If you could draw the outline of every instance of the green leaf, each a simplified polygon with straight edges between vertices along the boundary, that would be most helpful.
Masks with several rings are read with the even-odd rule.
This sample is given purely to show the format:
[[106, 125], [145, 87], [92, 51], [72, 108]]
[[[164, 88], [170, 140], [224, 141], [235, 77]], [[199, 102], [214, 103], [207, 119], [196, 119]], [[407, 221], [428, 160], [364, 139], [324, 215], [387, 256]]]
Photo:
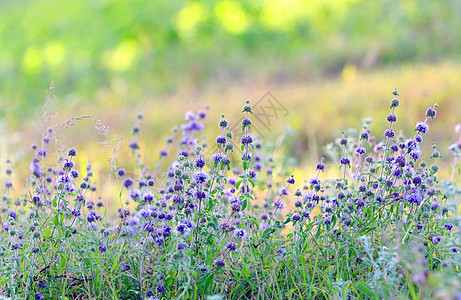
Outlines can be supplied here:
[[246, 199], [245, 198], [242, 204], [242, 210], [243, 212], [246, 208], [248, 204], [248, 200]]
[[356, 284], [356, 288], [361, 292], [367, 295], [368, 297], [372, 297], [373, 295], [373, 293], [369, 285], [366, 283], [362, 281], [358, 281]]

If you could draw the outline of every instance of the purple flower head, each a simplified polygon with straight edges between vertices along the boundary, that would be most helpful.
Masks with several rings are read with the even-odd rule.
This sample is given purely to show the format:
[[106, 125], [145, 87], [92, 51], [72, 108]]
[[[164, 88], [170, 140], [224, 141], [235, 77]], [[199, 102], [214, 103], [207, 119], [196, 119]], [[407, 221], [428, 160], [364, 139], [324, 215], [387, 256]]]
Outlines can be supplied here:
[[316, 166], [316, 170], [319, 170], [324, 171], [325, 167], [325, 164], [323, 162], [319, 162]]
[[357, 153], [361, 155], [365, 154], [366, 153], [366, 149], [363, 147], [358, 147], [356, 150]]
[[215, 260], [214, 263], [214, 265], [220, 268], [225, 267], [225, 263], [224, 260]]
[[179, 224], [178, 226], [177, 224], [176, 230], [179, 235], [183, 235], [189, 233], [190, 229], [190, 228], [186, 226], [188, 225], [183, 224]]
[[391, 138], [395, 136], [395, 132], [391, 129], [386, 129], [385, 133], [384, 134], [385, 137]]
[[161, 150], [159, 153], [161, 157], [165, 157], [168, 156], [168, 151], [164, 149], [165, 150]]
[[37, 151], [37, 155], [40, 156], [46, 157], [47, 155], [47, 151], [45, 149], [41, 149]]
[[416, 126], [415, 130], [423, 134], [426, 134], [428, 132], [429, 128], [429, 127], [426, 123], [422, 122], [418, 122], [416, 125]]
[[230, 243], [225, 247], [230, 251], [236, 251], [237, 247], [236, 243], [230, 242], [232, 243]]
[[194, 174], [194, 180], [195, 180], [197, 184], [202, 185], [205, 183], [208, 178], [207, 174], [204, 172], [196, 172], [198, 173]]
[[221, 128], [225, 128], [229, 125], [228, 124], [227, 120], [223, 119], [222, 118], [219, 122], [219, 127]]
[[128, 264], [124, 264], [121, 266], [121, 270], [125, 272], [129, 271], [131, 269], [131, 265], [127, 263]]
[[189, 246], [185, 243], [179, 243], [177, 247], [178, 252], [179, 251], [183, 251], [187, 249], [188, 247]]
[[422, 180], [420, 176], [415, 176], [413, 179], [413, 183], [416, 185], [420, 185], [422, 182]]
[[73, 170], [70, 172], [72, 177], [76, 179], [79, 177], [79, 172], [77, 170]]
[[453, 224], [449, 223], [447, 223], [443, 226], [448, 230], [451, 231], [453, 228], [454, 227]]
[[98, 247], [98, 250], [102, 253], [106, 252], [107, 250], [107, 246], [105, 244], [101, 243], [100, 244]]
[[125, 179], [123, 183], [123, 184], [125, 188], [129, 188], [131, 185], [132, 187], [133, 181], [132, 179], [128, 177], [128, 178]]
[[309, 184], [313, 185], [317, 185], [321, 184], [321, 180], [318, 178], [312, 177], [314, 178], [310, 178], [308, 182], [309, 182]]
[[127, 174], [126, 173], [125, 169], [121, 168], [117, 170], [117, 174], [119, 177], [123, 177]]
[[244, 238], [246, 236], [246, 232], [243, 228], [239, 228], [235, 230], [234, 235], [238, 238]]
[[439, 237], [432, 237], [432, 242], [436, 245], [440, 243], [441, 242], [441, 238]]
[[246, 154], [248, 153], [243, 153], [241, 157], [242, 161], [243, 160], [251, 161], [252, 159], [252, 154], [250, 153]]
[[216, 139], [216, 143], [219, 144], [225, 144], [227, 140], [226, 137], [222, 136], [218, 136]]
[[134, 141], [130, 143], [129, 146], [132, 150], [140, 149], [139, 148], [139, 144], [135, 141]]
[[411, 151], [409, 155], [412, 159], [416, 160], [420, 158], [422, 153], [421, 154], [421, 150], [420, 149], [416, 149], [416, 150]]
[[388, 122], [396, 122], [397, 120], [397, 118], [395, 114], [389, 114], [386, 119], [387, 119]]
[[252, 124], [252, 121], [250, 119], [246, 118], [245, 117], [242, 121], [242, 126], [244, 127]]
[[74, 162], [70, 160], [66, 160], [63, 165], [65, 167], [63, 168], [67, 168], [70, 169], [74, 167]]
[[72, 157], [76, 156], [76, 150], [73, 148], [72, 148], [68, 150], [68, 156], [71, 156]]
[[149, 218], [150, 216], [150, 211], [149, 211], [145, 209], [141, 209], [139, 212], [139, 216], [143, 218]]
[[278, 199], [278, 200], [275, 201], [272, 205], [273, 206], [277, 208], [275, 209], [283, 210], [281, 209], [285, 208], [285, 206], [282, 201]]
[[202, 191], [196, 191], [195, 195], [197, 199], [202, 200], [206, 198], [206, 193]]
[[414, 188], [413, 188], [408, 195], [406, 195], [405, 199], [406, 199], [408, 203], [416, 204], [420, 204], [422, 200], [422, 197], [418, 189]]
[[71, 211], [71, 214], [76, 217], [80, 216], [81, 215], [81, 211], [75, 208]]
[[341, 157], [340, 162], [341, 164], [345, 165], [349, 165], [351, 163], [350, 158], [346, 157]]
[[195, 160], [195, 166], [198, 168], [202, 169], [205, 165], [205, 159], [201, 156], [199, 157]]
[[241, 139], [241, 143], [242, 145], [251, 144], [253, 141], [252, 137], [249, 135], [247, 136], [243, 136]]
[[212, 154], [211, 157], [212, 161], [215, 162], [220, 162], [225, 156], [219, 153], [214, 153], [216, 154]]
[[295, 182], [294, 176], [292, 175], [291, 177], [286, 180], [286, 182], [290, 184], [294, 184]]
[[152, 201], [153, 201], [154, 197], [152, 193], [148, 192], [145, 192], [142, 197], [143, 201], [149, 203]]
[[436, 110], [432, 109], [433, 108], [428, 108], [426, 112], [426, 116], [429, 117], [434, 118], [436, 115]]
[[200, 119], [205, 119], [207, 115], [208, 114], [204, 111], [200, 111], [199, 110], [198, 115]]
[[17, 217], [17, 213], [14, 211], [9, 211], [8, 215], [9, 213], [9, 215], [12, 219], [16, 219]]

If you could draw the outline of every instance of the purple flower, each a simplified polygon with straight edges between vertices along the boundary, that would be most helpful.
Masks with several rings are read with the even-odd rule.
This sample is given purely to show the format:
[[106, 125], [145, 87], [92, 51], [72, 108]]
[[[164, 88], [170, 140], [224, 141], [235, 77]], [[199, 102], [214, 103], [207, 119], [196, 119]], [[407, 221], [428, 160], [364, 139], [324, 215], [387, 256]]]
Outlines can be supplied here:
[[161, 157], [165, 157], [168, 156], [168, 151], [164, 149], [165, 150], [161, 150], [159, 153]]
[[421, 150], [420, 149], [416, 149], [416, 150], [411, 151], [409, 155], [412, 159], [416, 160], [420, 158], [422, 153], [421, 154]]
[[195, 195], [197, 199], [201, 200], [206, 198], [206, 193], [202, 191], [196, 191]]
[[357, 153], [361, 155], [365, 154], [366, 153], [366, 149], [363, 147], [358, 147], [356, 150]]
[[121, 270], [125, 272], [130, 270], [131, 269], [131, 265], [127, 263], [128, 264], [124, 264], [121, 266]]
[[216, 154], [212, 154], [211, 157], [212, 161], [215, 162], [220, 162], [224, 157], [225, 156], [219, 153], [214, 153]]
[[346, 157], [341, 157], [340, 162], [341, 164], [345, 165], [349, 165], [351, 163], [350, 158]]
[[80, 216], [81, 215], [81, 211], [75, 208], [71, 211], [71, 214], [76, 217]]
[[125, 169], [121, 168], [117, 170], [117, 174], [119, 177], [123, 177], [127, 174], [126, 173]]
[[243, 145], [247, 144], [251, 144], [253, 141], [252, 137], [249, 135], [247, 136], [243, 136], [241, 139], [241, 144]]
[[244, 126], [244, 127], [252, 124], [252, 121], [250, 119], [246, 118], [245, 117], [242, 121], [242, 126]]
[[9, 215], [12, 219], [16, 219], [17, 217], [17, 215], [15, 211], [9, 211], [8, 215], [9, 213]]
[[98, 247], [98, 250], [102, 253], [106, 252], [107, 250], [107, 246], [105, 244], [101, 243], [100, 244]]
[[421, 203], [422, 199], [422, 197], [417, 189], [413, 188], [410, 193], [411, 194], [406, 195], [405, 199], [406, 199], [408, 203], [418, 204]]
[[133, 184], [133, 180], [130, 178], [126, 178], [123, 183], [124, 187], [128, 188]]
[[225, 119], [221, 119], [223, 120], [220, 120], [219, 125], [219, 127], [224, 128], [226, 128], [228, 124], [228, 123]]
[[179, 251], [183, 251], [187, 249], [188, 247], [188, 245], [184, 243], [179, 243], [177, 247], [178, 252]]
[[443, 226], [448, 230], [451, 231], [453, 228], [453, 224], [449, 223], [447, 223]]
[[275, 209], [283, 210], [281, 209], [285, 208], [285, 206], [282, 201], [278, 200], [277, 200], [271, 205], [277, 208]]
[[139, 148], [139, 144], [135, 141], [134, 141], [130, 143], [129, 146], [132, 150], [140, 149]]
[[63, 165], [65, 167], [63, 168], [67, 168], [70, 169], [74, 167], [74, 162], [70, 160], [66, 160]]
[[216, 260], [214, 261], [214, 265], [216, 265], [216, 266], [221, 268], [225, 266], [225, 264], [224, 260]]
[[386, 129], [385, 133], [384, 134], [385, 137], [391, 138], [395, 136], [395, 132], [391, 129]]
[[440, 243], [441, 242], [441, 238], [439, 237], [432, 237], [432, 242], [436, 245]]
[[388, 122], [396, 122], [397, 120], [397, 118], [395, 114], [389, 114], [386, 119], [387, 119]]
[[420, 176], [415, 176], [413, 179], [413, 183], [416, 185], [418, 185], [422, 183], [422, 180]]
[[236, 243], [230, 242], [232, 243], [230, 243], [225, 247], [230, 251], [236, 251], [237, 245], [236, 247]]
[[76, 150], [73, 148], [72, 148], [68, 150], [68, 156], [71, 156], [72, 157], [76, 156]]
[[416, 125], [416, 126], [415, 130], [423, 134], [426, 134], [428, 132], [429, 128], [429, 127], [426, 123], [422, 122], [418, 122]]
[[226, 137], [222, 136], [218, 136], [216, 140], [216, 143], [219, 144], [225, 144], [227, 140]]
[[436, 110], [432, 109], [433, 108], [428, 108], [426, 112], [426, 116], [429, 117], [434, 118], [436, 115]]
[[324, 166], [323, 162], [319, 162], [316, 166], [316, 170], [321, 170], [322, 172], [325, 168], [325, 164]]
[[148, 203], [152, 201], [154, 198], [153, 194], [149, 192], [145, 192], [147, 193], [144, 193], [142, 197], [144, 202], [148, 202]]
[[286, 182], [290, 184], [294, 184], [295, 182], [294, 176], [292, 175], [291, 177], [286, 180]]
[[195, 160], [195, 166], [198, 168], [202, 169], [205, 165], [205, 159], [201, 156], [199, 157]]
[[194, 175], [194, 180], [195, 180], [197, 184], [202, 185], [206, 182], [207, 178], [207, 174], [203, 172], [199, 172]]
[[246, 232], [243, 228], [239, 228], [235, 230], [234, 235], [238, 238], [244, 238], [246, 236]]

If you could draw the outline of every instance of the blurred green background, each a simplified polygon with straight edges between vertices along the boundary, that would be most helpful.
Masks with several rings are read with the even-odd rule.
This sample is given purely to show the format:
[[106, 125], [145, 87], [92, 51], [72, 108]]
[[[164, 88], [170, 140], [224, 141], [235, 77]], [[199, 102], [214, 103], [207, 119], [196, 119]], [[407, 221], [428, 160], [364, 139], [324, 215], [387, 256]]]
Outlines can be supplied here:
[[[88, 114], [110, 126], [112, 135], [128, 130], [125, 142], [129, 141], [129, 128], [134, 124], [137, 111], [142, 108], [145, 114], [142, 150], [146, 160], [156, 161], [158, 149], [163, 148], [163, 139], [188, 109], [199, 109], [207, 104], [211, 105], [209, 124], [215, 124], [222, 114], [236, 116], [245, 98], [258, 99], [270, 90], [289, 111], [289, 116], [281, 122], [290, 124], [298, 134], [288, 150], [301, 161], [316, 160], [322, 154], [321, 146], [337, 137], [340, 131], [351, 127], [360, 127], [362, 118], [372, 116], [376, 121], [374, 125], [378, 133], [384, 131], [388, 105], [393, 88], [397, 87], [403, 97], [398, 126], [411, 131], [415, 123], [423, 118], [426, 107], [438, 101], [440, 110], [429, 137], [445, 147], [457, 140], [452, 127], [461, 121], [461, 1], [457, 0], [311, 0], [225, 0], [221, 1], [121, 0], [36, 0], [32, 1], [2, 0], [0, 4], [0, 108], [3, 121], [3, 155], [11, 155], [17, 160], [26, 155], [27, 150], [17, 150], [38, 138], [30, 123], [38, 121], [45, 91], [51, 81], [55, 82], [57, 99], [53, 107], [64, 120], [75, 115]], [[98, 135], [91, 120], [85, 120], [77, 127], [69, 128], [62, 138], [63, 144], [88, 149], [86, 158], [95, 159], [98, 145], [104, 138]], [[267, 138], [277, 137], [282, 124], [275, 124]]]

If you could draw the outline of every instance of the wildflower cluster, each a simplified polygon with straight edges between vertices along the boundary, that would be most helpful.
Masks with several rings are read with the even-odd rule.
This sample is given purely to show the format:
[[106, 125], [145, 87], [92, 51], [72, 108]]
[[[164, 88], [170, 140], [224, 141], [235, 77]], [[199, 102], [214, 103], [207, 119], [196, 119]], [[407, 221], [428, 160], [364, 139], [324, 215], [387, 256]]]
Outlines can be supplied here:
[[[416, 124], [414, 136], [408, 138], [396, 131], [399, 94], [394, 90], [387, 119], [389, 126], [382, 136], [374, 136], [367, 121], [360, 134], [342, 132], [337, 151], [317, 163], [310, 178], [294, 178], [285, 168], [251, 131], [253, 113], [250, 100], [243, 107], [241, 128], [230, 128], [224, 114], [217, 123], [220, 132], [211, 148], [197, 137], [205, 128], [206, 111], [186, 113], [184, 123], [172, 131], [159, 155], [159, 162], [152, 167], [142, 164], [140, 137], [142, 114], [138, 115], [129, 146], [135, 158], [135, 166], [131, 169], [119, 167], [115, 173], [119, 192], [108, 198], [121, 200], [116, 218], [111, 218], [99, 194], [90, 163], [83, 168], [77, 164], [78, 151], [72, 147], [54, 167], [47, 158], [52, 149], [46, 134], [39, 146], [33, 144], [29, 178], [21, 194], [16, 194], [20, 187], [12, 184], [12, 169], [8, 160], [2, 201], [0, 243], [0, 293], [10, 296], [35, 299], [76, 298], [87, 297], [97, 299], [201, 299], [209, 295], [221, 295], [230, 299], [279, 298], [358, 298], [374, 296], [385, 298], [418, 294], [424, 297], [459, 296], [460, 234], [456, 207], [449, 202], [459, 193], [446, 194], [438, 179], [440, 152], [435, 144], [430, 158], [423, 155], [421, 145], [438, 106], [427, 108], [425, 120]], [[328, 168], [342, 172], [338, 179], [322, 178]], [[449, 282], [443, 287], [435, 283], [436, 276], [444, 276]], [[244, 133], [239, 141], [232, 140], [238, 129]], [[234, 154], [234, 143], [240, 144], [241, 156]], [[206, 149], [218, 149], [208, 157]]]

